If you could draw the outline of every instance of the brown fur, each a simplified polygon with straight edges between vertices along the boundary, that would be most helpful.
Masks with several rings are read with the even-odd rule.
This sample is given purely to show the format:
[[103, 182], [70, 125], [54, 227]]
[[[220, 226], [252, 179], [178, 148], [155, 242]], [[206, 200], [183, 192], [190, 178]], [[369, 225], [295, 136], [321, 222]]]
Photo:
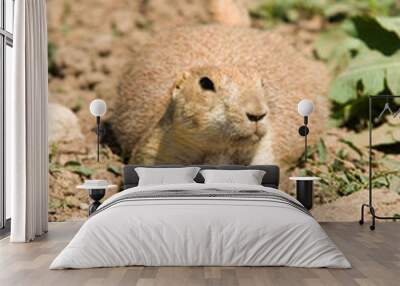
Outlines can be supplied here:
[[[112, 120], [114, 130], [125, 152], [131, 153], [131, 162], [151, 164], [165, 163], [280, 163], [285, 160], [298, 157], [303, 149], [303, 140], [296, 131], [302, 123], [302, 119], [297, 112], [297, 103], [304, 98], [312, 99], [317, 108], [310, 118], [311, 142], [322, 132], [327, 114], [326, 102], [324, 98], [327, 80], [325, 71], [320, 65], [301, 56], [280, 37], [272, 33], [246, 28], [233, 28], [214, 25], [197, 27], [179, 28], [158, 36], [130, 61], [119, 84], [119, 95]], [[257, 124], [246, 122], [245, 112], [263, 107], [267, 112], [267, 116]], [[217, 93], [207, 96], [207, 91], [199, 90], [198, 79], [202, 76], [209, 76], [215, 83]], [[265, 133], [265, 136], [247, 136], [253, 132]], [[258, 124], [265, 131], [257, 131]], [[260, 102], [260, 98], [264, 98], [265, 102]]]

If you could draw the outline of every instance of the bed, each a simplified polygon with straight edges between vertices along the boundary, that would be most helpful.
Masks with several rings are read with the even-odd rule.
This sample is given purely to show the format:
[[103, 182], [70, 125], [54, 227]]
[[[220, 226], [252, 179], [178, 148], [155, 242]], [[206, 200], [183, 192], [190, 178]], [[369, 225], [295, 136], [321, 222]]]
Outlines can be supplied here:
[[[129, 165], [124, 167], [123, 183], [124, 191], [114, 195], [105, 201], [99, 208], [84, 224], [72, 240], [50, 265], [50, 269], [109, 267], [136, 265], [153, 266], [273, 266], [351, 268], [350, 264], [343, 254], [307, 210], [291, 196], [278, 190], [279, 182], [279, 167], [270, 165], [248, 166], [197, 166], [202, 169], [237, 170], [261, 170], [265, 171], [260, 185], [206, 183], [199, 172], [194, 179], [195, 183], [138, 186], [139, 178], [136, 171], [138, 166]], [[155, 166], [165, 168], [180, 166]]]

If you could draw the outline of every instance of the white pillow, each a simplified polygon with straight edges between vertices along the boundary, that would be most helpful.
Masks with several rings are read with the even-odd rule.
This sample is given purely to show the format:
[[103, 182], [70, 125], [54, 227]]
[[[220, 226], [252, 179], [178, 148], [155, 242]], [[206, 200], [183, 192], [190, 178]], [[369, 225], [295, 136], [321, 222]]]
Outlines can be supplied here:
[[266, 172], [261, 170], [225, 170], [205, 169], [200, 172], [204, 178], [206, 184], [213, 183], [223, 183], [257, 185], [261, 185], [264, 176]]
[[138, 175], [139, 179], [138, 186], [154, 185], [175, 184], [195, 183], [194, 179], [201, 168], [197, 167], [168, 168], [154, 168], [138, 167], [134, 169]]

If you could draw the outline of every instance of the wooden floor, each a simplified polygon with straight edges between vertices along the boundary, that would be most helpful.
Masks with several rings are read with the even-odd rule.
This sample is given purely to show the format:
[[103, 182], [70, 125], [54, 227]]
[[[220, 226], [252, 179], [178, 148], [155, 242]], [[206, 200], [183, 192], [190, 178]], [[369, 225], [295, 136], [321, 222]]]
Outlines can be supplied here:
[[143, 286], [164, 285], [168, 286], [191, 285], [224, 285], [228, 286], [243, 285], [247, 286], [276, 285], [380, 285], [385, 286], [400, 285], [400, 223], [379, 223], [375, 232], [371, 232], [367, 225], [360, 226], [356, 223], [322, 223], [323, 227], [344, 253], [352, 264], [353, 268], [348, 270], [334, 269], [311, 269], [280, 267], [134, 267], [79, 270], [48, 270], [48, 266], [54, 258], [58, 254], [80, 227], [81, 223], [51, 223], [49, 233], [41, 239], [29, 244], [10, 244], [7, 238], [0, 241], [0, 286], [7, 286], [25, 285], [29, 286], [40, 285], [70, 286], [79, 285], [138, 285]]

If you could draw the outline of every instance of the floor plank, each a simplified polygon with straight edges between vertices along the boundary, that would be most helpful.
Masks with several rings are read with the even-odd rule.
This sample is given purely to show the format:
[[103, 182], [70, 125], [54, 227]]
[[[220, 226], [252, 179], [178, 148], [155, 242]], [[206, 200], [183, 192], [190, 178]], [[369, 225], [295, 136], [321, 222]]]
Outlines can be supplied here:
[[63, 286], [82, 285], [86, 286], [95, 285], [176, 286], [218, 286], [222, 285], [233, 286], [300, 285], [308, 286], [330, 285], [392, 286], [399, 285], [400, 261], [400, 224], [392, 222], [378, 224], [376, 231], [372, 232], [367, 226], [360, 226], [356, 223], [320, 223], [331, 238], [345, 254], [352, 264], [353, 268], [348, 270], [338, 269], [314, 269], [278, 267], [129, 267], [76, 270], [67, 270], [49, 271], [48, 267], [57, 254], [62, 250], [81, 226], [81, 222], [72, 222], [68, 223], [50, 223], [49, 233], [29, 244], [10, 244], [7, 238], [0, 241], [0, 286], [51, 285]]

